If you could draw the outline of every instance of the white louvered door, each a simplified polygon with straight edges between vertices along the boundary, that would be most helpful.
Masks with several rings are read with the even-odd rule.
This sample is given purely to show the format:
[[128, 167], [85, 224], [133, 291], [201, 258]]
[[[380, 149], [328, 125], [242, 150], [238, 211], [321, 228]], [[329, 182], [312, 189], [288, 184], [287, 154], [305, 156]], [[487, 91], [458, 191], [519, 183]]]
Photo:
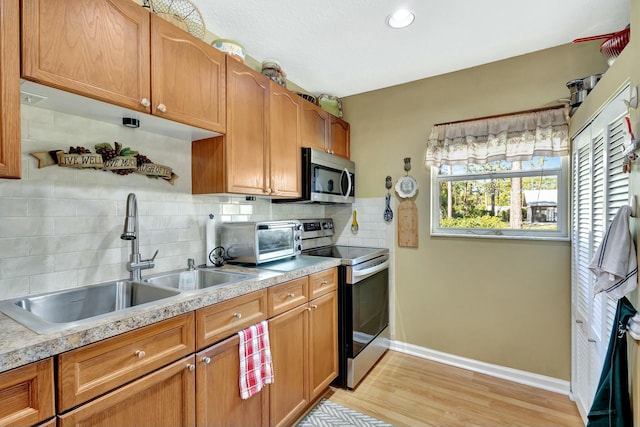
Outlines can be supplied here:
[[629, 178], [622, 170], [626, 106], [621, 100], [628, 97], [628, 87], [604, 108], [592, 123], [574, 138], [572, 146], [572, 319], [572, 393], [582, 416], [585, 421], [596, 390], [608, 344], [616, 303], [603, 294], [593, 295], [594, 277], [587, 266], [602, 240], [608, 226], [619, 208], [628, 203]]

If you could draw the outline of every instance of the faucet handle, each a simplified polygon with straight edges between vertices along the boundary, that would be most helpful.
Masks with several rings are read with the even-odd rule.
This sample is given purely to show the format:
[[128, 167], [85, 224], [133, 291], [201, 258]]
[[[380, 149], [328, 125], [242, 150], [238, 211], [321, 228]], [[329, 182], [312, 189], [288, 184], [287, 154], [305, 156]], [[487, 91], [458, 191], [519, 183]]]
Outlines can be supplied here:
[[155, 259], [159, 251], [160, 250], [156, 250], [153, 256], [150, 260], [147, 260], [153, 262]]

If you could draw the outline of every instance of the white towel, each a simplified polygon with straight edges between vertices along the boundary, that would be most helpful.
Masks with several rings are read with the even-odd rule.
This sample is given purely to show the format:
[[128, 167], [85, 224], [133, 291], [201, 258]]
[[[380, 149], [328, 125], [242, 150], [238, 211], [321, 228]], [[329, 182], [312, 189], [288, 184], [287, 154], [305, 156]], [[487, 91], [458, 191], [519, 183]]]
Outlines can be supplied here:
[[612, 300], [618, 300], [637, 287], [637, 263], [635, 246], [629, 228], [629, 217], [631, 212], [629, 206], [623, 206], [618, 210], [601, 243], [589, 265], [589, 269], [595, 274], [594, 295], [604, 290]]

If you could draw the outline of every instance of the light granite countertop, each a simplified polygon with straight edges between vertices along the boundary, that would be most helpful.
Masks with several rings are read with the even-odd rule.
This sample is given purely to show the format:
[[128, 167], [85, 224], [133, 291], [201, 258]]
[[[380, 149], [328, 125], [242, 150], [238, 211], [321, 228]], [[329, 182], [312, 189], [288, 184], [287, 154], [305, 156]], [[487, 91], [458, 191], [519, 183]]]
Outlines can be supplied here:
[[78, 326], [53, 333], [39, 334], [0, 312], [0, 373], [5, 371], [99, 341], [126, 332], [248, 293], [331, 268], [339, 265], [341, 260], [333, 258], [313, 257], [317, 259], [317, 263], [311, 263], [295, 270], [284, 272], [262, 269], [258, 267], [245, 267], [226, 265], [217, 269], [223, 271], [252, 273], [255, 277], [241, 282], [203, 289], [192, 293], [183, 293], [145, 306], [130, 308], [93, 321], [83, 322], [82, 326]]

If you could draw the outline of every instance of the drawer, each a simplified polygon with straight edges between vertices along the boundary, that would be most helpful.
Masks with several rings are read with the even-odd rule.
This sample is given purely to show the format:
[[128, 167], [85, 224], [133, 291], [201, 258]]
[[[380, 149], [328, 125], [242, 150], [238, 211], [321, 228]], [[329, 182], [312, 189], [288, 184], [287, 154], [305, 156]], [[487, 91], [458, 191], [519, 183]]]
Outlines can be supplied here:
[[307, 302], [308, 282], [308, 277], [306, 276], [301, 278], [290, 281], [268, 288], [268, 295], [269, 317], [272, 317]]
[[196, 315], [196, 340], [197, 348], [199, 349], [219, 341], [232, 335], [240, 330], [259, 322], [267, 318], [267, 302], [265, 290], [260, 290], [197, 310]]
[[316, 273], [309, 276], [309, 301], [320, 296], [328, 293], [337, 289], [337, 268], [333, 268], [331, 269]]
[[54, 406], [54, 385], [53, 360], [49, 358], [42, 361], [23, 366], [0, 374], [0, 426], [17, 426], [34, 425], [55, 415]]
[[151, 325], [62, 354], [58, 355], [58, 408], [60, 412], [64, 411], [97, 396], [194, 352], [194, 314], [189, 313]]

